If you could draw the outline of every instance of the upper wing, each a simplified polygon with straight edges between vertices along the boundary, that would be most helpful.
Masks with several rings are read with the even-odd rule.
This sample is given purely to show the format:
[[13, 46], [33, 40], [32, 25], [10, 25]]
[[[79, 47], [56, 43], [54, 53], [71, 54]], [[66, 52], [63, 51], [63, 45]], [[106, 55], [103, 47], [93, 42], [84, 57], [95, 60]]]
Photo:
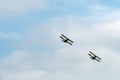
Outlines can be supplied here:
[[88, 53], [89, 56], [92, 57], [94, 57], [92, 55]]
[[96, 56], [98, 59], [102, 60], [100, 57]]
[[64, 35], [62, 34], [61, 34], [64, 38], [68, 39], [70, 42], [75, 43]]
[[64, 38], [68, 39], [65, 35], [61, 34]]
[[89, 51], [89, 53], [90, 53], [95, 56], [96, 56], [93, 52]]
[[66, 40], [64, 38], [60, 36], [61, 39]]
[[92, 52], [90, 51], [88, 52], [95, 56], [96, 56], [98, 59], [103, 60]]
[[70, 42], [74, 43], [72, 40], [68, 39]]

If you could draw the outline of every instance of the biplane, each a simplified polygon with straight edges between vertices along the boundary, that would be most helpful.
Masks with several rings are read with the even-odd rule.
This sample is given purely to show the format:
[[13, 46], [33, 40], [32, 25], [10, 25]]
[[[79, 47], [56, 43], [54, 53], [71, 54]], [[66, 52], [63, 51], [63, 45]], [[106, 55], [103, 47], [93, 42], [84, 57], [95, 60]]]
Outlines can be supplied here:
[[64, 43], [68, 43], [68, 44], [72, 45], [72, 43], [75, 43], [64, 35], [62, 33], [60, 37]]
[[100, 62], [100, 60], [103, 60], [92, 52], [90, 50], [88, 54], [92, 60], [96, 60], [96, 61]]

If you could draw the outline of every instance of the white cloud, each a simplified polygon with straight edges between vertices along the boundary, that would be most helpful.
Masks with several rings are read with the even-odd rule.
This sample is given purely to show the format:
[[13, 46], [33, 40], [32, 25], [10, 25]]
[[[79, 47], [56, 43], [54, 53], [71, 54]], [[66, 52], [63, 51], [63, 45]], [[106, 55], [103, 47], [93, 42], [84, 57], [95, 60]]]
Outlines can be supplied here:
[[120, 26], [119, 28], [120, 24], [119, 22], [120, 22], [120, 21], [111, 21], [112, 22], [105, 23], [100, 25], [99, 23], [99, 26], [96, 27], [103, 31], [105, 31], [109, 33], [110, 32], [117, 33], [115, 32], [119, 33], [120, 31]]
[[41, 80], [42, 78], [45, 74], [45, 72], [44, 71], [36, 70], [28, 70], [30, 71], [26, 71], [12, 72], [13, 71], [9, 72], [8, 71], [3, 73], [2, 74], [2, 80], [17, 80], [15, 79], [20, 80]]
[[101, 12], [106, 12], [104, 11], [110, 9], [106, 6], [104, 6], [99, 4], [95, 4], [93, 5], [89, 5], [90, 9], [94, 12], [98, 12], [96, 11], [103, 13]]
[[[70, 16], [52, 19], [44, 24], [39, 26], [34, 26], [32, 30], [28, 31], [28, 33], [25, 40], [23, 41], [23, 45], [26, 45], [27, 49], [30, 46], [36, 46], [40, 45], [39, 49], [44, 46], [44, 48], [46, 52], [40, 53], [21, 51], [13, 52], [10, 56], [3, 58], [5, 59], [0, 60], [2, 64], [1, 65], [1, 72], [3, 80], [13, 79], [12, 80], [20, 79], [24, 80], [25, 79], [33, 80], [37, 79], [46, 80], [81, 80], [108, 80], [119, 79], [120, 56], [119, 53], [113, 46], [116, 46], [116, 48], [119, 48], [119, 45], [118, 45], [120, 38], [115, 38], [113, 32], [117, 30], [119, 31], [119, 28], [113, 29], [113, 25], [119, 25], [118, 21], [111, 23], [113, 22], [106, 23], [102, 24], [102, 28], [97, 22], [92, 28], [91, 26], [93, 25], [87, 25], [82, 23], [78, 23], [78, 21], [74, 18], [73, 17], [75, 16], [68, 15]], [[75, 42], [72, 46], [62, 43], [59, 37], [61, 33], [62, 33], [70, 37]], [[95, 61], [92, 61], [87, 54], [89, 50], [93, 51], [94, 52], [99, 56], [102, 58], [101, 64]], [[11, 77], [11, 75], [15, 75], [16, 73], [16, 78]], [[49, 51], [49, 49], [53, 49], [53, 51]], [[7, 75], [7, 79], [3, 76]]]
[[17, 0], [9, 0], [11, 1], [7, 0], [3, 0], [5, 1], [1, 0], [0, 3], [0, 7], [1, 15], [8, 14], [15, 14], [13, 13], [17, 14], [15, 13], [19, 14], [24, 13], [30, 11], [38, 10], [42, 10], [46, 8], [46, 1], [44, 0], [19, 0], [21, 1]]
[[[28, 30], [28, 35], [27, 35], [25, 40], [24, 41], [25, 44], [24, 45], [28, 47], [34, 45], [40, 45], [49, 48], [55, 49], [66, 45], [63, 45], [60, 41], [59, 37], [61, 33], [64, 34], [70, 38], [76, 43], [73, 44], [78, 45], [86, 46], [89, 45], [94, 46], [98, 45], [108, 47], [113, 47], [113, 45], [115, 50], [115, 48], [117, 49], [118, 45], [115, 43], [119, 43], [120, 38], [118, 34], [119, 34], [119, 19], [114, 18], [109, 14], [108, 16], [103, 15], [103, 19], [101, 16], [97, 16], [96, 19], [97, 19], [96, 21], [90, 17], [85, 17], [83, 22], [79, 22], [82, 20], [78, 19], [82, 17], [77, 14], [72, 15], [71, 14], [67, 16], [57, 17], [59, 18], [54, 18], [44, 22], [43, 25], [33, 26], [33, 29], [29, 31]], [[108, 20], [105, 18], [112, 17], [110, 18], [112, 19]], [[105, 21], [105, 22], [101, 20], [105, 19], [106, 19]], [[92, 21], [87, 21], [90, 20]], [[113, 14], [112, 12], [111, 14]], [[117, 27], [114, 27], [115, 26]]]
[[19, 39], [17, 40], [22, 39], [23, 35], [19, 34], [15, 32], [8, 33], [2, 32], [0, 32], [0, 38], [5, 39]]
[[[115, 79], [119, 79], [119, 73], [118, 75], [120, 68], [119, 70], [120, 64], [120, 58], [119, 54], [108, 49], [104, 47], [95, 47], [97, 48], [93, 51], [102, 58], [101, 64], [95, 61], [92, 61], [87, 54], [87, 50], [90, 48], [83, 48], [80, 46], [76, 46], [74, 47], [62, 48], [55, 51], [54, 54], [48, 53], [49, 54], [43, 53], [38, 53], [40, 54], [35, 53], [31, 53], [24, 51], [17, 51], [13, 52], [10, 56], [9, 54], [8, 57], [4, 57], [4, 58], [0, 60], [2, 64], [0, 64], [1, 67], [0, 68], [1, 72], [0, 72], [2, 80], [28, 80], [26, 79], [33, 80], [62, 80], [80, 80], [78, 79], [85, 80], [97, 80], [95, 79], [102, 80], [100, 79], [104, 80], [108, 79], [112, 80], [113, 78]], [[26, 65], [28, 66], [26, 67], [22, 67]], [[17, 59], [17, 62], [14, 61]], [[16, 62], [13, 64], [11, 63]], [[7, 59], [7, 63], [6, 61]], [[113, 73], [114, 71], [114, 75]]]
[[[103, 17], [96, 15], [95, 15], [98, 22], [93, 20], [94, 19], [89, 19], [85, 17], [84, 20], [89, 20], [90, 26], [87, 22], [87, 21], [83, 23], [78, 20], [78, 14], [77, 16], [77, 20], [75, 14], [74, 15], [70, 15], [66, 17], [65, 16], [53, 19], [49, 19], [49, 20], [44, 22], [43, 25], [35, 26], [30, 30], [28, 32], [24, 41], [23, 42], [22, 47], [26, 46], [27, 50], [31, 45], [32, 47], [40, 49], [39, 53], [34, 52], [20, 51], [16, 51], [5, 57], [0, 60], [0, 68], [1, 72], [0, 73], [0, 77], [4, 80], [39, 80], [90, 80], [116, 80], [120, 79], [119, 76], [120, 59], [119, 50], [119, 44], [118, 44], [120, 40], [119, 35], [119, 20], [117, 17], [113, 18], [113, 13], [107, 16], [103, 15], [102, 14]], [[62, 43], [59, 37], [61, 33], [65, 34], [67, 36], [72, 39], [75, 43], [72, 46]], [[95, 61], [92, 61], [87, 54], [89, 50], [93, 51], [94, 52], [99, 56], [102, 58], [101, 64]], [[2, 32], [0, 37], [11, 38], [7, 34]], [[41, 49], [41, 47], [43, 51], [44, 46], [44, 50], [48, 53], [43, 52], [42, 54]], [[16, 33], [12, 34], [15, 39], [16, 37]], [[106, 21], [101, 21], [106, 18]], [[48, 50], [53, 48], [53, 51]], [[99, 7], [98, 5], [98, 9], [99, 11]], [[116, 20], [113, 22], [111, 21]], [[117, 51], [116, 48], [118, 48], [118, 49]], [[100, 8], [101, 10], [101, 5]], [[102, 22], [103, 24], [100, 23]], [[115, 26], [117, 27], [112, 27]]]

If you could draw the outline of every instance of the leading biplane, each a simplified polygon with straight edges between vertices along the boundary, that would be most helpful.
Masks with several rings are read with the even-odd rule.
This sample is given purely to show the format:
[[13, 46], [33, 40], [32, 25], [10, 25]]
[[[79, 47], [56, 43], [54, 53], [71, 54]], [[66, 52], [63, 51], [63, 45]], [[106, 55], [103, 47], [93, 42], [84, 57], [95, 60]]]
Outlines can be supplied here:
[[68, 44], [72, 45], [72, 43], [75, 43], [64, 35], [62, 33], [60, 37], [64, 43], [68, 43]]

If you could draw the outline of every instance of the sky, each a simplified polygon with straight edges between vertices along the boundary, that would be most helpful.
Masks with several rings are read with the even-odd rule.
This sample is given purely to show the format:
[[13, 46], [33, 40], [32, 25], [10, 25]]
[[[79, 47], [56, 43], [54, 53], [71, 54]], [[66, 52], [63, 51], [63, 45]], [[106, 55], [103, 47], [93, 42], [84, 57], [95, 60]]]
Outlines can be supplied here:
[[[119, 46], [120, 40], [120, 15], [119, 17], [120, 11], [120, 1], [118, 0], [60, 0], [0, 0], [0, 58], [0, 80], [119, 80], [120, 78], [119, 74], [120, 68], [120, 44]], [[74, 41], [72, 46], [68, 44], [63, 43], [59, 37], [62, 33]], [[97, 55], [102, 58], [100, 63], [90, 59], [88, 55], [89, 50], [93, 52]]]

